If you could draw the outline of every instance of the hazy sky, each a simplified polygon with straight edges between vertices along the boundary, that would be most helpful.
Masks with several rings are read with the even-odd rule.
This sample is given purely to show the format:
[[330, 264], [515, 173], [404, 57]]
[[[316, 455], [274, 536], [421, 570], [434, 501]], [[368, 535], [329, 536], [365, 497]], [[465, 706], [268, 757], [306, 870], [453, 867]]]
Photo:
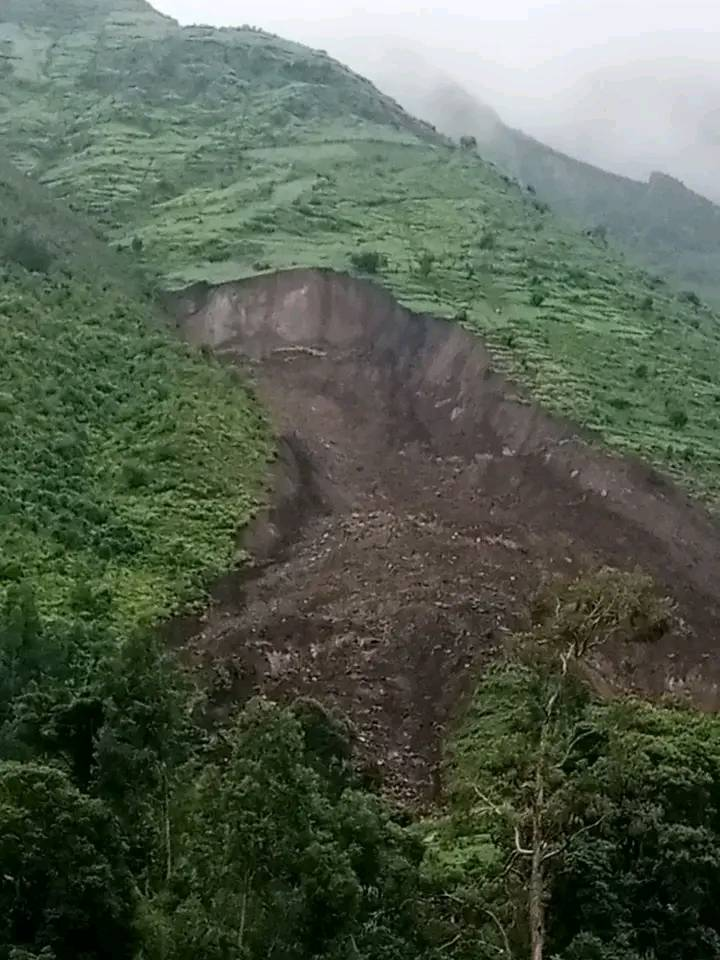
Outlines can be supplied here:
[[447, 0], [441, 5], [394, 0], [153, 0], [155, 6], [185, 23], [198, 22], [231, 25], [251, 23], [296, 40], [318, 46], [393, 90], [393, 62], [401, 52], [419, 53], [430, 68], [449, 75], [493, 105], [507, 122], [584, 158], [638, 177], [659, 166], [702, 189], [720, 194], [720, 0]]

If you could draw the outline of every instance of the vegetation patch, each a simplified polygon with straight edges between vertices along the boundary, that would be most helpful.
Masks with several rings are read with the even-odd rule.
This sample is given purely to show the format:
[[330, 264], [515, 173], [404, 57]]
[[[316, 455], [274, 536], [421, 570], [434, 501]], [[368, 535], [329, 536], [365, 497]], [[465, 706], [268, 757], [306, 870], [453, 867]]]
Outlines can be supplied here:
[[[0, 227], [0, 474], [0, 601], [14, 585], [31, 582], [42, 615], [110, 623], [120, 633], [155, 621], [204, 596], [204, 586], [239, 561], [235, 535], [260, 504], [271, 442], [265, 417], [243, 384], [228, 370], [179, 343], [127, 262], [112, 256], [80, 223], [48, 202], [26, 179], [8, 170], [0, 181], [4, 222]], [[15, 224], [27, 224], [18, 234]]]

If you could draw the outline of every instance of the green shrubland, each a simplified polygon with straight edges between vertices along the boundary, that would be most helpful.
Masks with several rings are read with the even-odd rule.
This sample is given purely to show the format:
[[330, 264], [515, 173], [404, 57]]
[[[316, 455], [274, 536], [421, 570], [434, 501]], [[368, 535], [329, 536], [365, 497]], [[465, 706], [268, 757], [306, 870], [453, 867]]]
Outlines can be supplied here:
[[0, 355], [0, 514], [0, 595], [29, 581], [43, 615], [109, 622], [121, 632], [152, 623], [202, 596], [205, 585], [236, 562], [236, 533], [261, 502], [267, 461], [272, 451], [266, 421], [251, 395], [232, 373], [180, 344], [154, 303], [148, 285], [122, 257], [112, 255], [77, 219], [55, 207], [23, 176], [7, 168], [0, 170]]
[[677, 628], [673, 607], [644, 577], [605, 570], [588, 578], [555, 585], [534, 604], [529, 631], [514, 636], [507, 657], [483, 676], [449, 741], [443, 796], [421, 815], [380, 796], [377, 777], [357, 760], [353, 731], [343, 719], [310, 700], [283, 707], [255, 699], [219, 727], [207, 728], [203, 697], [154, 639], [139, 635], [120, 645], [97, 625], [43, 620], [30, 592], [12, 592], [0, 613], [1, 698], [0, 703], [0, 956], [155, 958], [345, 958], [429, 960], [511, 957], [611, 960], [689, 960], [716, 955], [720, 942], [716, 903], [720, 888], [720, 720], [680, 704], [654, 705], [596, 690], [593, 658], [606, 643], [649, 644]]

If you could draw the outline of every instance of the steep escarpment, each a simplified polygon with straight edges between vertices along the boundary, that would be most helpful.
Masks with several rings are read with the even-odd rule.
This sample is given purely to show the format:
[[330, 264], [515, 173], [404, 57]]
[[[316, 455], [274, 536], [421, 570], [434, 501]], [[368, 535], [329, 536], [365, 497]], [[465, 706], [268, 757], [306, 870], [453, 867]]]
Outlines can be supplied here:
[[495, 655], [507, 632], [518, 624], [530, 593], [547, 573], [573, 573], [605, 562], [629, 569], [638, 563], [675, 597], [690, 628], [682, 639], [670, 637], [657, 646], [611, 651], [604, 666], [611, 681], [653, 692], [687, 687], [701, 703], [714, 704], [718, 669], [713, 644], [720, 621], [720, 597], [715, 576], [720, 560], [720, 539], [715, 521], [666, 480], [641, 463], [609, 456], [580, 436], [568, 423], [551, 419], [494, 370], [481, 341], [454, 324], [411, 313], [376, 285], [327, 272], [298, 270], [263, 279], [186, 291], [176, 304], [183, 336], [250, 370], [284, 440], [293, 469], [294, 491], [304, 505], [302, 526], [280, 551], [262, 549], [251, 577], [225, 583], [205, 619], [186, 629], [188, 654], [214, 677], [217, 706], [261, 688], [272, 693], [308, 693], [339, 704], [355, 716], [368, 747], [401, 779], [423, 784], [431, 776], [441, 729], [463, 695], [472, 667]]

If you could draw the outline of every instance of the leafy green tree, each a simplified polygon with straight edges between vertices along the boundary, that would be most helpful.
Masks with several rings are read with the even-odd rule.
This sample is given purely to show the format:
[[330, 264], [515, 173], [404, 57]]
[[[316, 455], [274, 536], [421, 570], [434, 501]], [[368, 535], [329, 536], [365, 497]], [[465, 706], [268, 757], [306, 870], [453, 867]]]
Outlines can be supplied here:
[[56, 706], [67, 702], [78, 685], [84, 684], [95, 668], [102, 651], [107, 648], [107, 637], [91, 624], [80, 622], [72, 624], [57, 622], [50, 624], [43, 622], [38, 614], [33, 590], [29, 584], [22, 582], [10, 586], [0, 613], [0, 759], [32, 759], [54, 753], [54, 746], [48, 738], [47, 725]]
[[81, 795], [61, 771], [40, 765], [0, 762], [0, 957], [18, 960], [23, 956], [55, 957], [59, 960], [132, 959], [137, 945], [134, 921], [135, 901], [132, 881], [125, 864], [123, 848], [114, 823], [99, 801]]
[[138, 635], [126, 640], [99, 660], [90, 679], [49, 708], [45, 725], [45, 742], [52, 755], [64, 757], [79, 787], [100, 798], [117, 818], [127, 839], [129, 862], [137, 878], [144, 883], [161, 884], [171, 869], [172, 845], [169, 808], [180, 771], [198, 743], [199, 732], [192, 718], [193, 703], [192, 690], [157, 638]]
[[435, 254], [427, 250], [421, 252], [418, 261], [418, 274], [423, 277], [428, 277], [431, 273], [436, 262], [436, 258]]
[[341, 785], [345, 748], [337, 742], [337, 728], [322, 734], [317, 711], [309, 724], [307, 709], [299, 717], [291, 710], [257, 700], [246, 709], [214, 764], [205, 770], [187, 802], [166, 912], [172, 919], [173, 958], [291, 958], [364, 956], [369, 958], [422, 957], [427, 946], [421, 916], [420, 873], [422, 846], [392, 819], [382, 801], [355, 787], [352, 775]]
[[536, 960], [547, 956], [548, 904], [556, 878], [571, 849], [583, 838], [591, 844], [608, 815], [608, 802], [600, 783], [587, 789], [587, 751], [597, 749], [598, 733], [589, 723], [592, 701], [589, 670], [594, 652], [605, 643], [650, 642], [672, 628], [672, 604], [654, 594], [651, 579], [606, 569], [594, 575], [545, 590], [533, 606], [531, 631], [516, 638], [514, 661], [493, 671], [479, 686], [462, 732], [454, 744], [454, 798], [470, 833], [488, 834], [500, 855], [495, 864], [493, 897], [503, 904], [504, 918], [496, 923], [504, 938], [498, 949], [510, 950], [509, 943]]
[[601, 796], [605, 815], [598, 831], [578, 836], [570, 846], [556, 876], [548, 909], [551, 916], [550, 937], [557, 954], [568, 960], [612, 960], [616, 957], [650, 960], [695, 960], [720, 956], [720, 917], [716, 908], [720, 892], [720, 723], [715, 716], [700, 714], [686, 707], [659, 708], [636, 701], [621, 701], [595, 707], [589, 728], [595, 751], [585, 750], [585, 794]]

